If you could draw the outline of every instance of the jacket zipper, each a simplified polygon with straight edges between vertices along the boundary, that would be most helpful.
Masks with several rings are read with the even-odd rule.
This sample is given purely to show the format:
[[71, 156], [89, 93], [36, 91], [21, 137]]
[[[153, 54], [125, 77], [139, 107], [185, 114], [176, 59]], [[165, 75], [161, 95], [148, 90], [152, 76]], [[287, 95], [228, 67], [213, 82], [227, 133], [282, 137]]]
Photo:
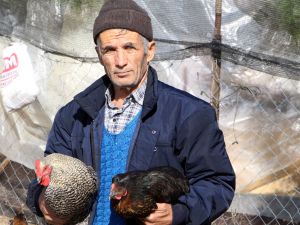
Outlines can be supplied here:
[[[93, 120], [90, 126], [90, 142], [92, 157], [92, 166], [98, 175], [98, 179], [100, 179], [100, 171], [98, 170], [97, 161], [97, 156], [95, 147], [94, 130], [94, 125], [95, 120]], [[93, 224], [96, 211], [97, 205], [97, 198], [92, 208], [92, 210], [90, 214], [90, 217], [88, 221], [88, 225], [92, 225]], [[100, 187], [100, 182], [99, 185]]]
[[94, 124], [94, 120], [93, 120], [90, 126], [90, 142], [92, 157], [92, 166], [97, 173], [96, 158], [95, 146], [94, 135], [94, 130], [93, 128]]

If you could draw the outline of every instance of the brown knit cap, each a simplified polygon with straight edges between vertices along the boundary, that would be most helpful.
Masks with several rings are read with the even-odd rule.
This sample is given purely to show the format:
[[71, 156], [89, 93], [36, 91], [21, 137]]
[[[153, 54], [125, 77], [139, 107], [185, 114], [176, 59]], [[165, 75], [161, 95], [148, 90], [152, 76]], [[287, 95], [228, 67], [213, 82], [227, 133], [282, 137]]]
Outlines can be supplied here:
[[93, 31], [93, 35], [94, 41], [97, 45], [97, 40], [98, 34], [108, 29], [118, 28], [131, 30], [136, 32], [140, 34], [150, 41], [154, 40], [153, 39], [153, 33], [152, 29], [151, 20], [147, 12], [143, 9], [136, 3], [132, 0], [109, 0], [104, 3], [101, 9], [98, 16], [95, 20]]

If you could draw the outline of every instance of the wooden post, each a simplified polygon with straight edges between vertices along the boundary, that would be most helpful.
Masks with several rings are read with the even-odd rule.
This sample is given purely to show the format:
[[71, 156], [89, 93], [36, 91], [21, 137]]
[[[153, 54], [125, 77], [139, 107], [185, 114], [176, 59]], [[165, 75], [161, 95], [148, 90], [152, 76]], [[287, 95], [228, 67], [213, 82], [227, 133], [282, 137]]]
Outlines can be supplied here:
[[216, 0], [215, 9], [215, 26], [214, 35], [212, 43], [212, 48], [213, 68], [213, 74], [211, 90], [212, 94], [211, 99], [211, 103], [214, 108], [216, 112], [217, 119], [219, 119], [219, 115], [220, 95], [220, 82], [221, 62], [221, 28], [222, 8], [222, 0]]
[[10, 160], [9, 160], [6, 158], [1, 162], [0, 167], [0, 175], [3, 171], [4, 172], [5, 169], [8, 164], [9, 164]]

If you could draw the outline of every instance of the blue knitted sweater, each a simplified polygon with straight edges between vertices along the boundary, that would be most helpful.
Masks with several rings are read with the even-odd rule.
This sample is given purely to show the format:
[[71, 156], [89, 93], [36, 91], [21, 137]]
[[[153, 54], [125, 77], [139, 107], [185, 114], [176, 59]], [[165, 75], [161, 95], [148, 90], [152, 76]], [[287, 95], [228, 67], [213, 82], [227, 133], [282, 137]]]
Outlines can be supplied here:
[[99, 189], [99, 193], [96, 213], [95, 217], [93, 221], [93, 225], [124, 225], [125, 223], [124, 219], [115, 214], [110, 205], [109, 196], [112, 178], [115, 175], [119, 173], [124, 173], [126, 169], [126, 165], [128, 154], [128, 150], [130, 146], [131, 142], [136, 126], [140, 113], [138, 113], [126, 126], [123, 131], [118, 134], [113, 134], [108, 132], [108, 131], [104, 126], [103, 131], [101, 150], [100, 181]]

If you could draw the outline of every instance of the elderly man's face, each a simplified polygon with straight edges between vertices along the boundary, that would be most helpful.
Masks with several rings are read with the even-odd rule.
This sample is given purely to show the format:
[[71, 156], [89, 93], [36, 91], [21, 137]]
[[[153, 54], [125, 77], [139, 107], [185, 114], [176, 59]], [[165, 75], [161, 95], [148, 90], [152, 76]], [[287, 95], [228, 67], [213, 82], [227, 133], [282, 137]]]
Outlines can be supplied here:
[[121, 29], [110, 29], [100, 33], [99, 37], [99, 42], [98, 55], [101, 63], [104, 67], [107, 74], [111, 80], [115, 88], [128, 88], [132, 90], [136, 89], [142, 82], [145, 79], [148, 66], [148, 62], [149, 62], [153, 59], [155, 51], [155, 45], [153, 41], [148, 44], [148, 49], [145, 53], [143, 38], [137, 33], [132, 31]]

